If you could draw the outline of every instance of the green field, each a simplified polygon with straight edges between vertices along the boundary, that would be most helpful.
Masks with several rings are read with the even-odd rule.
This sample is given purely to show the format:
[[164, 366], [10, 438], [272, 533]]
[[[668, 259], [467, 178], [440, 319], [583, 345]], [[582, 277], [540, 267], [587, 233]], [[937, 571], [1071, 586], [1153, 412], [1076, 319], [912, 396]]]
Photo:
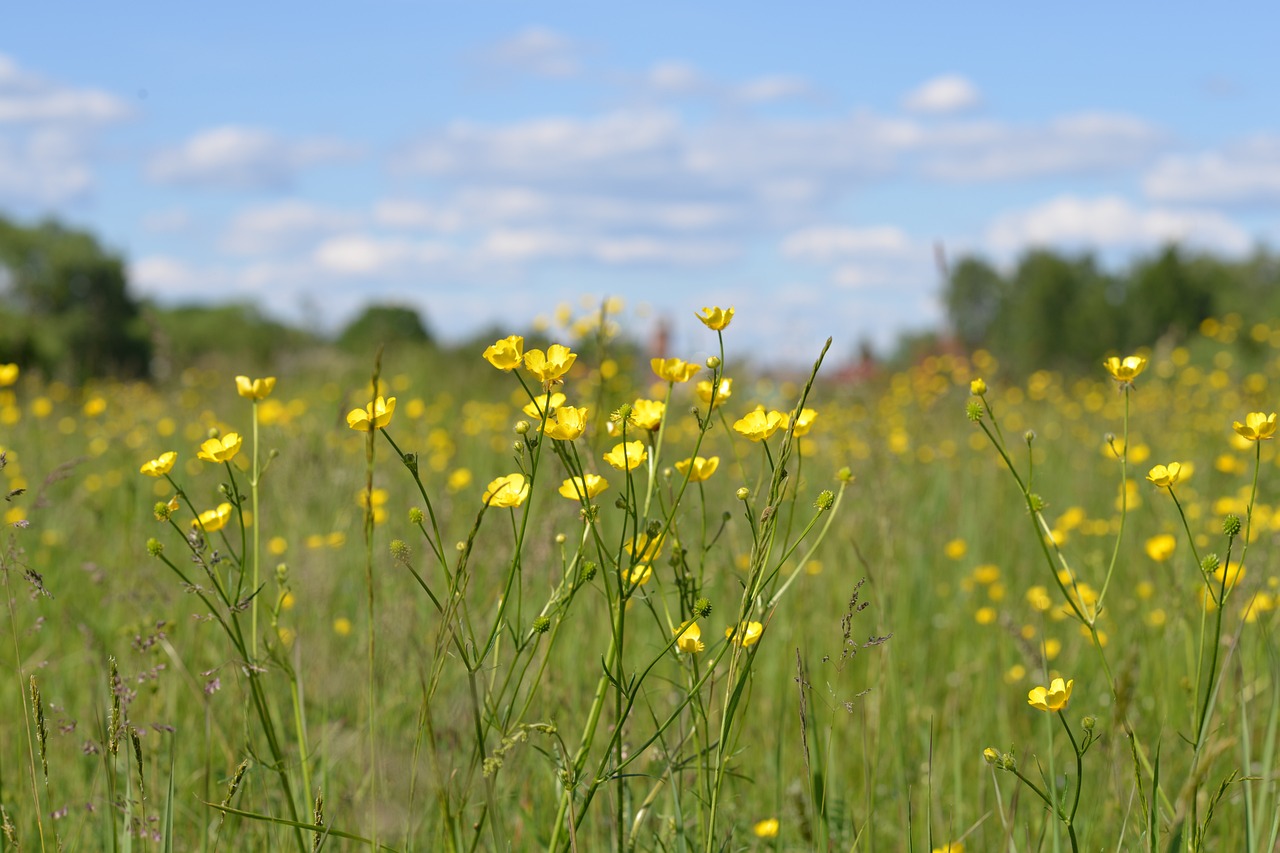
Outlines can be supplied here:
[[[1280, 331], [1233, 316], [1207, 322], [1185, 344], [1156, 347], [1139, 375], [1070, 377], [997, 362], [987, 352], [937, 354], [855, 384], [828, 363], [811, 374], [720, 359], [734, 325], [706, 335], [695, 364], [659, 366], [587, 323], [561, 339], [577, 357], [564, 371], [508, 347], [450, 354], [404, 348], [366, 359], [331, 354], [274, 365], [275, 386], [237, 389], [237, 365], [188, 369], [161, 386], [99, 382], [79, 388], [0, 371], [0, 446], [5, 450], [0, 769], [3, 849], [204, 850], [321, 849], [470, 850], [1279, 850], [1280, 647], [1277, 643], [1277, 456], [1265, 422], [1280, 384]], [[1028, 694], [1070, 680], [1069, 702], [1056, 693]], [[394, 396], [388, 417], [365, 405]]]

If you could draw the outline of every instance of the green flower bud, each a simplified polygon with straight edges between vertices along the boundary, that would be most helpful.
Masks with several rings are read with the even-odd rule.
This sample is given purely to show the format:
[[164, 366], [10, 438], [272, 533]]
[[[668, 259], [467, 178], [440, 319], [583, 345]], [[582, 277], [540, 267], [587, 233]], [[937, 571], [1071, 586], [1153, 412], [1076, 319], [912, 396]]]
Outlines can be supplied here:
[[850, 467], [846, 466], [839, 469], [836, 475], [838, 480], [843, 483], [850, 483], [855, 479], [854, 475]]
[[1029, 497], [1029, 502], [1032, 512], [1042, 512], [1047, 506], [1047, 504], [1043, 497], [1036, 493], [1032, 493]]
[[1209, 554], [1204, 557], [1201, 562], [1201, 568], [1206, 574], [1217, 570], [1220, 566], [1220, 558], [1215, 554]]
[[984, 418], [985, 410], [983, 405], [979, 400], [970, 399], [966, 405], [966, 416], [971, 422], [976, 423], [980, 422]]
[[532, 628], [535, 633], [544, 634], [548, 631], [551, 626], [551, 622], [550, 618], [544, 615], [540, 615], [533, 620]]
[[411, 507], [408, 516], [411, 524], [418, 525], [423, 523], [424, 519], [424, 513], [419, 507]]
[[566, 542], [567, 537], [562, 533], [557, 533], [554, 538], [555, 543], [562, 545]]
[[149, 538], [146, 543], [146, 547], [149, 554], [154, 557], [158, 557], [163, 553], [164, 545], [157, 538]]
[[531, 428], [530, 422], [522, 419], [516, 422], [514, 429], [517, 434], [522, 436], [528, 433]]
[[988, 747], [983, 750], [982, 756], [988, 765], [996, 765], [1000, 759], [1000, 755], [998, 751], [992, 747]]
[[751, 494], [750, 490], [746, 487], [740, 487], [736, 492], [737, 500], [744, 501], [748, 500]]
[[1094, 730], [1097, 721], [1095, 717], [1091, 715], [1087, 715], [1081, 719], [1081, 727], [1087, 732], [1091, 732]]
[[401, 562], [407, 562], [411, 555], [410, 547], [403, 540], [395, 539], [390, 542], [389, 547], [390, 552], [393, 558]]
[[704, 618], [709, 617], [712, 612], [712, 603], [705, 597], [700, 597], [695, 601], [694, 608], [694, 613], [700, 618]]
[[708, 357], [705, 363], [708, 368], [714, 370], [720, 367], [722, 363], [721, 359], [717, 356], [713, 355], [713, 356]]
[[1242, 522], [1238, 515], [1232, 514], [1228, 514], [1224, 519], [1222, 525], [1223, 533], [1230, 537], [1233, 537], [1239, 534], [1242, 528]]
[[581, 567], [581, 575], [583, 582], [589, 582], [594, 579], [597, 569], [596, 563], [589, 561], [585, 561]]
[[835, 497], [833, 492], [829, 490], [823, 490], [815, 501], [813, 506], [820, 511], [827, 511], [831, 509], [834, 503]]

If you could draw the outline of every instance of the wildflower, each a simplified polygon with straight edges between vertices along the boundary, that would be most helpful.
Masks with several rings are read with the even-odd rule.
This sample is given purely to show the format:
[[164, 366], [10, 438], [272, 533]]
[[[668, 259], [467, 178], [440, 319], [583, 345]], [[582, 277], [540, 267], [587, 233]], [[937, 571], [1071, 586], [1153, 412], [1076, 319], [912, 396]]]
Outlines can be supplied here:
[[172, 469], [178, 454], [174, 451], [166, 451], [158, 457], [143, 464], [140, 469], [140, 473], [153, 477], [160, 477], [166, 474]]
[[157, 521], [167, 521], [180, 507], [178, 496], [174, 495], [166, 503], [165, 501], [157, 502], [154, 507], [154, 515]]
[[483, 353], [483, 357], [494, 367], [504, 371], [511, 371], [520, 366], [524, 356], [523, 350], [524, 340], [522, 336], [513, 335], [497, 341], [486, 349]]
[[767, 439], [785, 422], [787, 416], [782, 413], [775, 411], [766, 412], [762, 409], [757, 409], [735, 422], [732, 428], [752, 441], [758, 442]]
[[[722, 378], [714, 388], [714, 405], [719, 406], [732, 396], [732, 378]], [[713, 380], [701, 380], [695, 384], [695, 394], [701, 402], [707, 405], [712, 405]]]
[[1163, 562], [1171, 557], [1176, 547], [1177, 541], [1174, 536], [1167, 534], [1160, 534], [1146, 540], [1145, 549], [1148, 556], [1156, 562]]
[[1176, 462], [1172, 462], [1167, 465], [1156, 465], [1148, 472], [1147, 479], [1159, 488], [1171, 488], [1180, 478], [1182, 466]]
[[560, 495], [572, 500], [581, 500], [585, 498], [594, 498], [608, 488], [608, 482], [598, 475], [588, 473], [581, 477], [574, 477], [564, 480], [558, 491]]
[[1050, 687], [1037, 686], [1028, 692], [1028, 702], [1032, 707], [1046, 711], [1058, 711], [1065, 707], [1070, 698], [1073, 685], [1073, 679], [1065, 682], [1061, 677], [1057, 677], [1052, 680]]
[[651, 537], [646, 533], [642, 533], [628, 541], [624, 547], [629, 554], [638, 562], [650, 563], [657, 559], [660, 554], [664, 539], [660, 536]]
[[1259, 441], [1272, 439], [1276, 433], [1277, 425], [1277, 416], [1274, 412], [1269, 415], [1259, 412], [1251, 412], [1246, 415], [1245, 423], [1233, 422], [1233, 430], [1243, 438], [1249, 441]]
[[18, 378], [20, 370], [16, 363], [8, 363], [0, 365], [0, 387], [6, 387], [15, 384]]
[[978, 378], [971, 381], [970, 386], [970, 391], [972, 395], [981, 397], [987, 393], [987, 386], [984, 380], [980, 378]]
[[967, 544], [964, 539], [959, 538], [948, 541], [944, 547], [944, 552], [947, 557], [953, 560], [958, 560], [964, 557], [967, 552]]
[[818, 414], [813, 408], [803, 408], [795, 420], [793, 431], [794, 436], [803, 436], [809, 433], [813, 423]]
[[763, 624], [757, 621], [748, 621], [739, 626], [738, 631], [731, 627], [726, 628], [725, 633], [726, 638], [744, 647], [753, 646], [759, 639], [763, 630]]
[[548, 419], [544, 429], [544, 434], [553, 439], [571, 441], [582, 435], [585, 429], [587, 411], [587, 407], [560, 407], [555, 410], [554, 418]]
[[379, 396], [362, 409], [358, 408], [352, 410], [348, 413], [346, 418], [348, 426], [353, 430], [370, 432], [374, 430], [383, 428], [389, 424], [395, 409], [396, 397], [385, 398]]
[[1122, 358], [1113, 356], [1103, 361], [1103, 365], [1116, 381], [1123, 383], [1131, 382], [1147, 367], [1147, 358], [1140, 356], [1129, 356]]
[[638, 564], [633, 566], [626, 576], [629, 583], [634, 586], [638, 586], [643, 585], [649, 581], [652, 576], [652, 567], [648, 564]]
[[734, 315], [734, 307], [723, 309], [719, 307], [703, 307], [700, 313], [695, 313], [696, 317], [711, 330], [721, 331], [729, 325]]
[[203, 442], [198, 453], [198, 458], [211, 462], [217, 463], [229, 461], [237, 455], [242, 443], [241, 436], [237, 433], [231, 432], [219, 438], [211, 438]]
[[628, 471], [635, 468], [644, 462], [647, 457], [647, 451], [643, 442], [637, 441], [619, 443], [610, 451], [604, 454], [603, 459], [617, 470]]
[[673, 632], [677, 634], [676, 645], [681, 652], [694, 653], [705, 651], [705, 646], [701, 639], [701, 631], [695, 620], [686, 626], [678, 627]]
[[630, 416], [632, 423], [643, 429], [654, 431], [658, 429], [665, 414], [665, 402], [643, 399], [636, 399], [632, 405]]
[[715, 456], [708, 458], [698, 456], [693, 458], [675, 462], [675, 466], [682, 475], [687, 474], [691, 482], [702, 482], [708, 479], [718, 469], [719, 457]]
[[560, 380], [573, 364], [578, 356], [567, 347], [560, 344], [551, 344], [545, 353], [541, 350], [532, 350], [524, 354], [524, 365], [526, 369], [544, 384]]
[[690, 363], [678, 358], [653, 358], [650, 363], [655, 374], [665, 381], [673, 383], [683, 383], [691, 379], [700, 369], [696, 363]]
[[235, 379], [238, 394], [242, 397], [256, 401], [263, 400], [271, 394], [276, 382], [276, 377], [269, 377], [253, 379], [243, 375], [237, 375]]
[[752, 828], [753, 834], [760, 838], [767, 839], [771, 839], [776, 837], [780, 828], [779, 820], [776, 818], [769, 818], [755, 823]]
[[542, 421], [544, 417], [544, 411], [553, 412], [558, 408], [564, 406], [566, 399], [565, 395], [559, 392], [555, 392], [549, 395], [538, 396], [532, 401], [523, 407], [523, 412], [531, 418]]
[[958, 841], [954, 841], [933, 849], [932, 853], [964, 853], [964, 844]]
[[483, 495], [483, 500], [487, 505], [497, 507], [520, 507], [529, 495], [529, 486], [523, 474], [513, 473], [492, 480]]
[[339, 617], [334, 620], [333, 625], [334, 632], [341, 637], [347, 637], [353, 632], [353, 625], [350, 619], [346, 617]]
[[217, 508], [205, 511], [199, 514], [198, 518], [192, 521], [192, 527], [200, 529], [207, 533], [212, 533], [222, 529], [230, 518], [233, 509], [230, 503], [220, 503]]

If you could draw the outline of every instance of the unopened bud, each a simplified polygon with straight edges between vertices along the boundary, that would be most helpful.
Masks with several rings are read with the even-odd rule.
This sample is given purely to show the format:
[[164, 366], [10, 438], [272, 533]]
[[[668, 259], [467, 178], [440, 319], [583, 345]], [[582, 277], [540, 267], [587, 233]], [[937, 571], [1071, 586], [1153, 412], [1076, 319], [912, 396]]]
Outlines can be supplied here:
[[154, 557], [158, 557], [163, 553], [164, 545], [157, 538], [149, 538], [146, 544], [146, 547], [149, 554]]
[[551, 626], [551, 622], [550, 618], [544, 615], [540, 615], [533, 620], [532, 628], [535, 633], [544, 634], [548, 631]]
[[531, 428], [530, 422], [524, 419], [517, 421], [514, 427], [516, 434], [521, 435], [527, 434]]
[[750, 498], [751, 492], [747, 487], [740, 487], [735, 493], [738, 500], [745, 501]]
[[829, 490], [823, 490], [815, 501], [814, 506], [818, 511], [826, 511], [831, 509], [834, 503], [835, 497], [833, 492]]
[[712, 605], [708, 598], [700, 597], [695, 601], [694, 608], [694, 613], [700, 618], [705, 618], [710, 616], [712, 612]]
[[1238, 515], [1232, 514], [1228, 514], [1223, 521], [1222, 528], [1225, 535], [1233, 537], [1239, 534], [1242, 528], [1241, 520]]
[[970, 391], [972, 395], [981, 397], [987, 393], [987, 386], [984, 380], [980, 378], [978, 378], [971, 381], [970, 386]]
[[714, 370], [720, 367], [722, 363], [721, 359], [717, 356], [713, 355], [708, 357], [705, 363], [708, 368]]
[[424, 513], [419, 507], [411, 507], [408, 516], [411, 524], [417, 525], [423, 523], [424, 519]]

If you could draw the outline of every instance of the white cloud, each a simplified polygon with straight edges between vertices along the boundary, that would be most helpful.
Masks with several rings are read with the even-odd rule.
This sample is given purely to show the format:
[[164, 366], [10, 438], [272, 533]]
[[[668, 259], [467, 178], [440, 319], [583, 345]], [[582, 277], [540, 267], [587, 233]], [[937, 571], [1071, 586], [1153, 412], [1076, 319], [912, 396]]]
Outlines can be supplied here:
[[462, 227], [463, 219], [460, 212], [409, 199], [385, 199], [375, 203], [373, 213], [374, 221], [387, 228], [394, 228], [450, 232]]
[[930, 114], [946, 114], [959, 112], [971, 109], [979, 104], [981, 100], [980, 92], [972, 82], [963, 76], [956, 74], [947, 74], [930, 79], [906, 95], [903, 101], [903, 108], [910, 112]]
[[550, 78], [562, 78], [574, 76], [581, 71], [578, 47], [572, 40], [560, 33], [547, 27], [535, 26], [524, 29], [515, 35], [492, 46], [483, 56], [487, 63], [498, 68]]
[[354, 233], [334, 237], [324, 241], [313, 251], [312, 259], [320, 271], [334, 275], [363, 277], [393, 275], [412, 268], [437, 264], [448, 260], [453, 254], [451, 247], [439, 243], [379, 237], [365, 234]]
[[814, 90], [808, 81], [798, 76], [777, 74], [752, 79], [736, 87], [734, 93], [735, 99], [749, 103], [764, 103], [811, 96]]
[[692, 64], [680, 61], [669, 60], [658, 63], [651, 67], [645, 76], [646, 84], [657, 92], [664, 94], [684, 94], [706, 89], [711, 85]]
[[35, 204], [41, 206], [53, 206], [87, 194], [93, 186], [93, 174], [78, 136], [62, 129], [44, 128], [12, 136], [0, 135], [0, 200], [16, 204]]
[[1262, 135], [1244, 141], [1220, 151], [1210, 151], [1195, 155], [1173, 155], [1160, 160], [1145, 176], [1143, 186], [1148, 197], [1160, 201], [1204, 203], [1229, 203], [1273, 202], [1280, 199], [1280, 136]]
[[912, 242], [904, 231], [894, 226], [878, 226], [863, 228], [839, 226], [814, 226], [789, 234], [782, 240], [782, 251], [787, 256], [808, 261], [827, 262], [844, 257], [873, 254], [884, 255], [903, 255], [911, 250]]
[[298, 200], [290, 200], [246, 209], [233, 217], [222, 240], [222, 246], [226, 251], [236, 254], [261, 254], [284, 251], [301, 246], [317, 236], [351, 228], [359, 224], [360, 217], [355, 214]]
[[157, 153], [148, 164], [148, 175], [159, 183], [208, 186], [226, 189], [255, 189], [287, 187], [302, 169], [353, 157], [357, 151], [351, 146], [338, 140], [317, 138], [298, 141], [287, 141], [266, 130], [236, 126], [223, 126], [200, 132], [178, 146]]
[[1247, 251], [1252, 243], [1249, 233], [1220, 213], [1212, 211], [1137, 207], [1124, 198], [1112, 195], [1089, 199], [1068, 195], [1056, 198], [1030, 209], [1001, 215], [987, 229], [986, 240], [991, 247], [1000, 252], [1012, 253], [1031, 246], [1075, 246], [1107, 248], [1145, 248], [1171, 241], [1183, 242], [1203, 248], [1234, 253]]
[[129, 117], [133, 112], [127, 102], [111, 93], [96, 89], [70, 87], [58, 84], [21, 68], [11, 59], [0, 53], [0, 124], [43, 124], [56, 123], [101, 124], [116, 122]]
[[150, 212], [144, 215], [141, 220], [141, 225], [144, 231], [155, 234], [163, 234], [180, 233], [190, 228], [193, 222], [191, 212], [182, 206]]

